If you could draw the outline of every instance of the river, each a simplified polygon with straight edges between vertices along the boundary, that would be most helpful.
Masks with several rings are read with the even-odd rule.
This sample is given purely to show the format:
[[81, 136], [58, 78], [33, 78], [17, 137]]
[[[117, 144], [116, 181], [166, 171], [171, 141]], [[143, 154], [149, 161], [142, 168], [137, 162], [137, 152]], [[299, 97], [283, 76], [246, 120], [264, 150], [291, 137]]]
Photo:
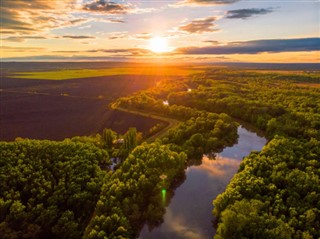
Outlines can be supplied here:
[[213, 227], [212, 202], [219, 194], [223, 192], [233, 176], [237, 171], [242, 160], [245, 156], [249, 155], [251, 151], [256, 150], [260, 151], [267, 141], [264, 137], [259, 136], [254, 132], [250, 131], [242, 126], [239, 126], [238, 131], [239, 138], [238, 143], [230, 147], [226, 147], [222, 152], [217, 155], [215, 160], [211, 160], [204, 156], [201, 164], [196, 166], [191, 166], [186, 169], [186, 179], [182, 185], [176, 189], [174, 194], [164, 216], [164, 222], [159, 226], [150, 230], [146, 224], [143, 228], [138, 239], [201, 239], [212, 238], [215, 232]]

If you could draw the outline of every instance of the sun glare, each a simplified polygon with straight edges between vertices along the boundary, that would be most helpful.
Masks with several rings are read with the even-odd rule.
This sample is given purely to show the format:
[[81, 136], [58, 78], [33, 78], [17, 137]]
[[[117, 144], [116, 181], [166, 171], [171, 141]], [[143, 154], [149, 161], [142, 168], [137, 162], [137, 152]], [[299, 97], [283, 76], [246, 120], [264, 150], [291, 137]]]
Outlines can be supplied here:
[[160, 53], [167, 52], [169, 51], [168, 44], [167, 40], [165, 38], [161, 37], [155, 37], [150, 39], [150, 43], [149, 46], [150, 50], [156, 53]]

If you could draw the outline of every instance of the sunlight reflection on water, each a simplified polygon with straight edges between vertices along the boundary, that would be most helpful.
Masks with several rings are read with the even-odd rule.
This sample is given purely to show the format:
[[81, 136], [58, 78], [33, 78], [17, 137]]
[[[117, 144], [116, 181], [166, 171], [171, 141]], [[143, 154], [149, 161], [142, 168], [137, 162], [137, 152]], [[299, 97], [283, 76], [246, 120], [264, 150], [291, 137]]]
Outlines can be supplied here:
[[175, 190], [175, 194], [166, 210], [164, 217], [164, 222], [150, 232], [147, 225], [143, 226], [139, 239], [185, 239], [212, 238], [214, 234], [214, 229], [212, 225], [213, 216], [211, 212], [213, 208], [212, 201], [217, 195], [223, 192], [233, 176], [237, 171], [243, 157], [247, 155], [254, 150], [261, 150], [266, 143], [266, 139], [240, 126], [238, 129], [239, 138], [238, 143], [231, 147], [226, 147], [221, 153], [216, 155], [216, 159], [212, 160], [207, 157], [203, 157], [201, 165], [195, 166], [191, 166], [186, 169], [186, 179], [180, 187]]

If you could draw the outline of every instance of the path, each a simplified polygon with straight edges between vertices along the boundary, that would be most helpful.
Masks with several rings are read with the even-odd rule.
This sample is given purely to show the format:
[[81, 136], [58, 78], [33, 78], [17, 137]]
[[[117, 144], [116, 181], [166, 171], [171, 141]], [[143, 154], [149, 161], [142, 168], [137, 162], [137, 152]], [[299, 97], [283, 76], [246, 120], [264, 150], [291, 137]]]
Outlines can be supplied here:
[[169, 129], [176, 127], [182, 121], [179, 121], [174, 119], [161, 116], [149, 113], [141, 112], [142, 111], [131, 110], [120, 107], [116, 107], [112, 105], [111, 106], [112, 109], [121, 111], [129, 113], [138, 115], [155, 119], [164, 121], [168, 123], [168, 126], [167, 126], [155, 134], [150, 137], [145, 141], [150, 142], [151, 142], [155, 140], [155, 139], [163, 136], [167, 133]]

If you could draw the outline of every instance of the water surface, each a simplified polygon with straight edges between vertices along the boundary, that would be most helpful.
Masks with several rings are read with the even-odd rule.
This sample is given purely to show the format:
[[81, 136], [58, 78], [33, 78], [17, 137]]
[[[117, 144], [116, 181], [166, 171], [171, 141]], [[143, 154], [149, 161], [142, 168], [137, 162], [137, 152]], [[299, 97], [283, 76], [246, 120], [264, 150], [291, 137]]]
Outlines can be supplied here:
[[174, 196], [171, 200], [170, 205], [166, 208], [166, 212], [164, 216], [164, 222], [159, 226], [150, 231], [147, 225], [143, 226], [139, 239], [189, 239], [212, 238], [215, 233], [212, 222], [214, 218], [212, 215], [212, 200], [219, 194], [223, 192], [233, 176], [237, 171], [242, 158], [248, 155], [251, 151], [256, 150], [260, 151], [267, 141], [264, 137], [259, 136], [255, 133], [248, 130], [241, 126], [238, 129], [239, 138], [238, 143], [231, 147], [226, 147], [222, 152], [218, 154], [215, 160], [211, 160], [206, 157], [203, 157], [201, 165], [195, 166], [191, 166], [186, 169], [186, 180], [180, 187], [176, 189]]

